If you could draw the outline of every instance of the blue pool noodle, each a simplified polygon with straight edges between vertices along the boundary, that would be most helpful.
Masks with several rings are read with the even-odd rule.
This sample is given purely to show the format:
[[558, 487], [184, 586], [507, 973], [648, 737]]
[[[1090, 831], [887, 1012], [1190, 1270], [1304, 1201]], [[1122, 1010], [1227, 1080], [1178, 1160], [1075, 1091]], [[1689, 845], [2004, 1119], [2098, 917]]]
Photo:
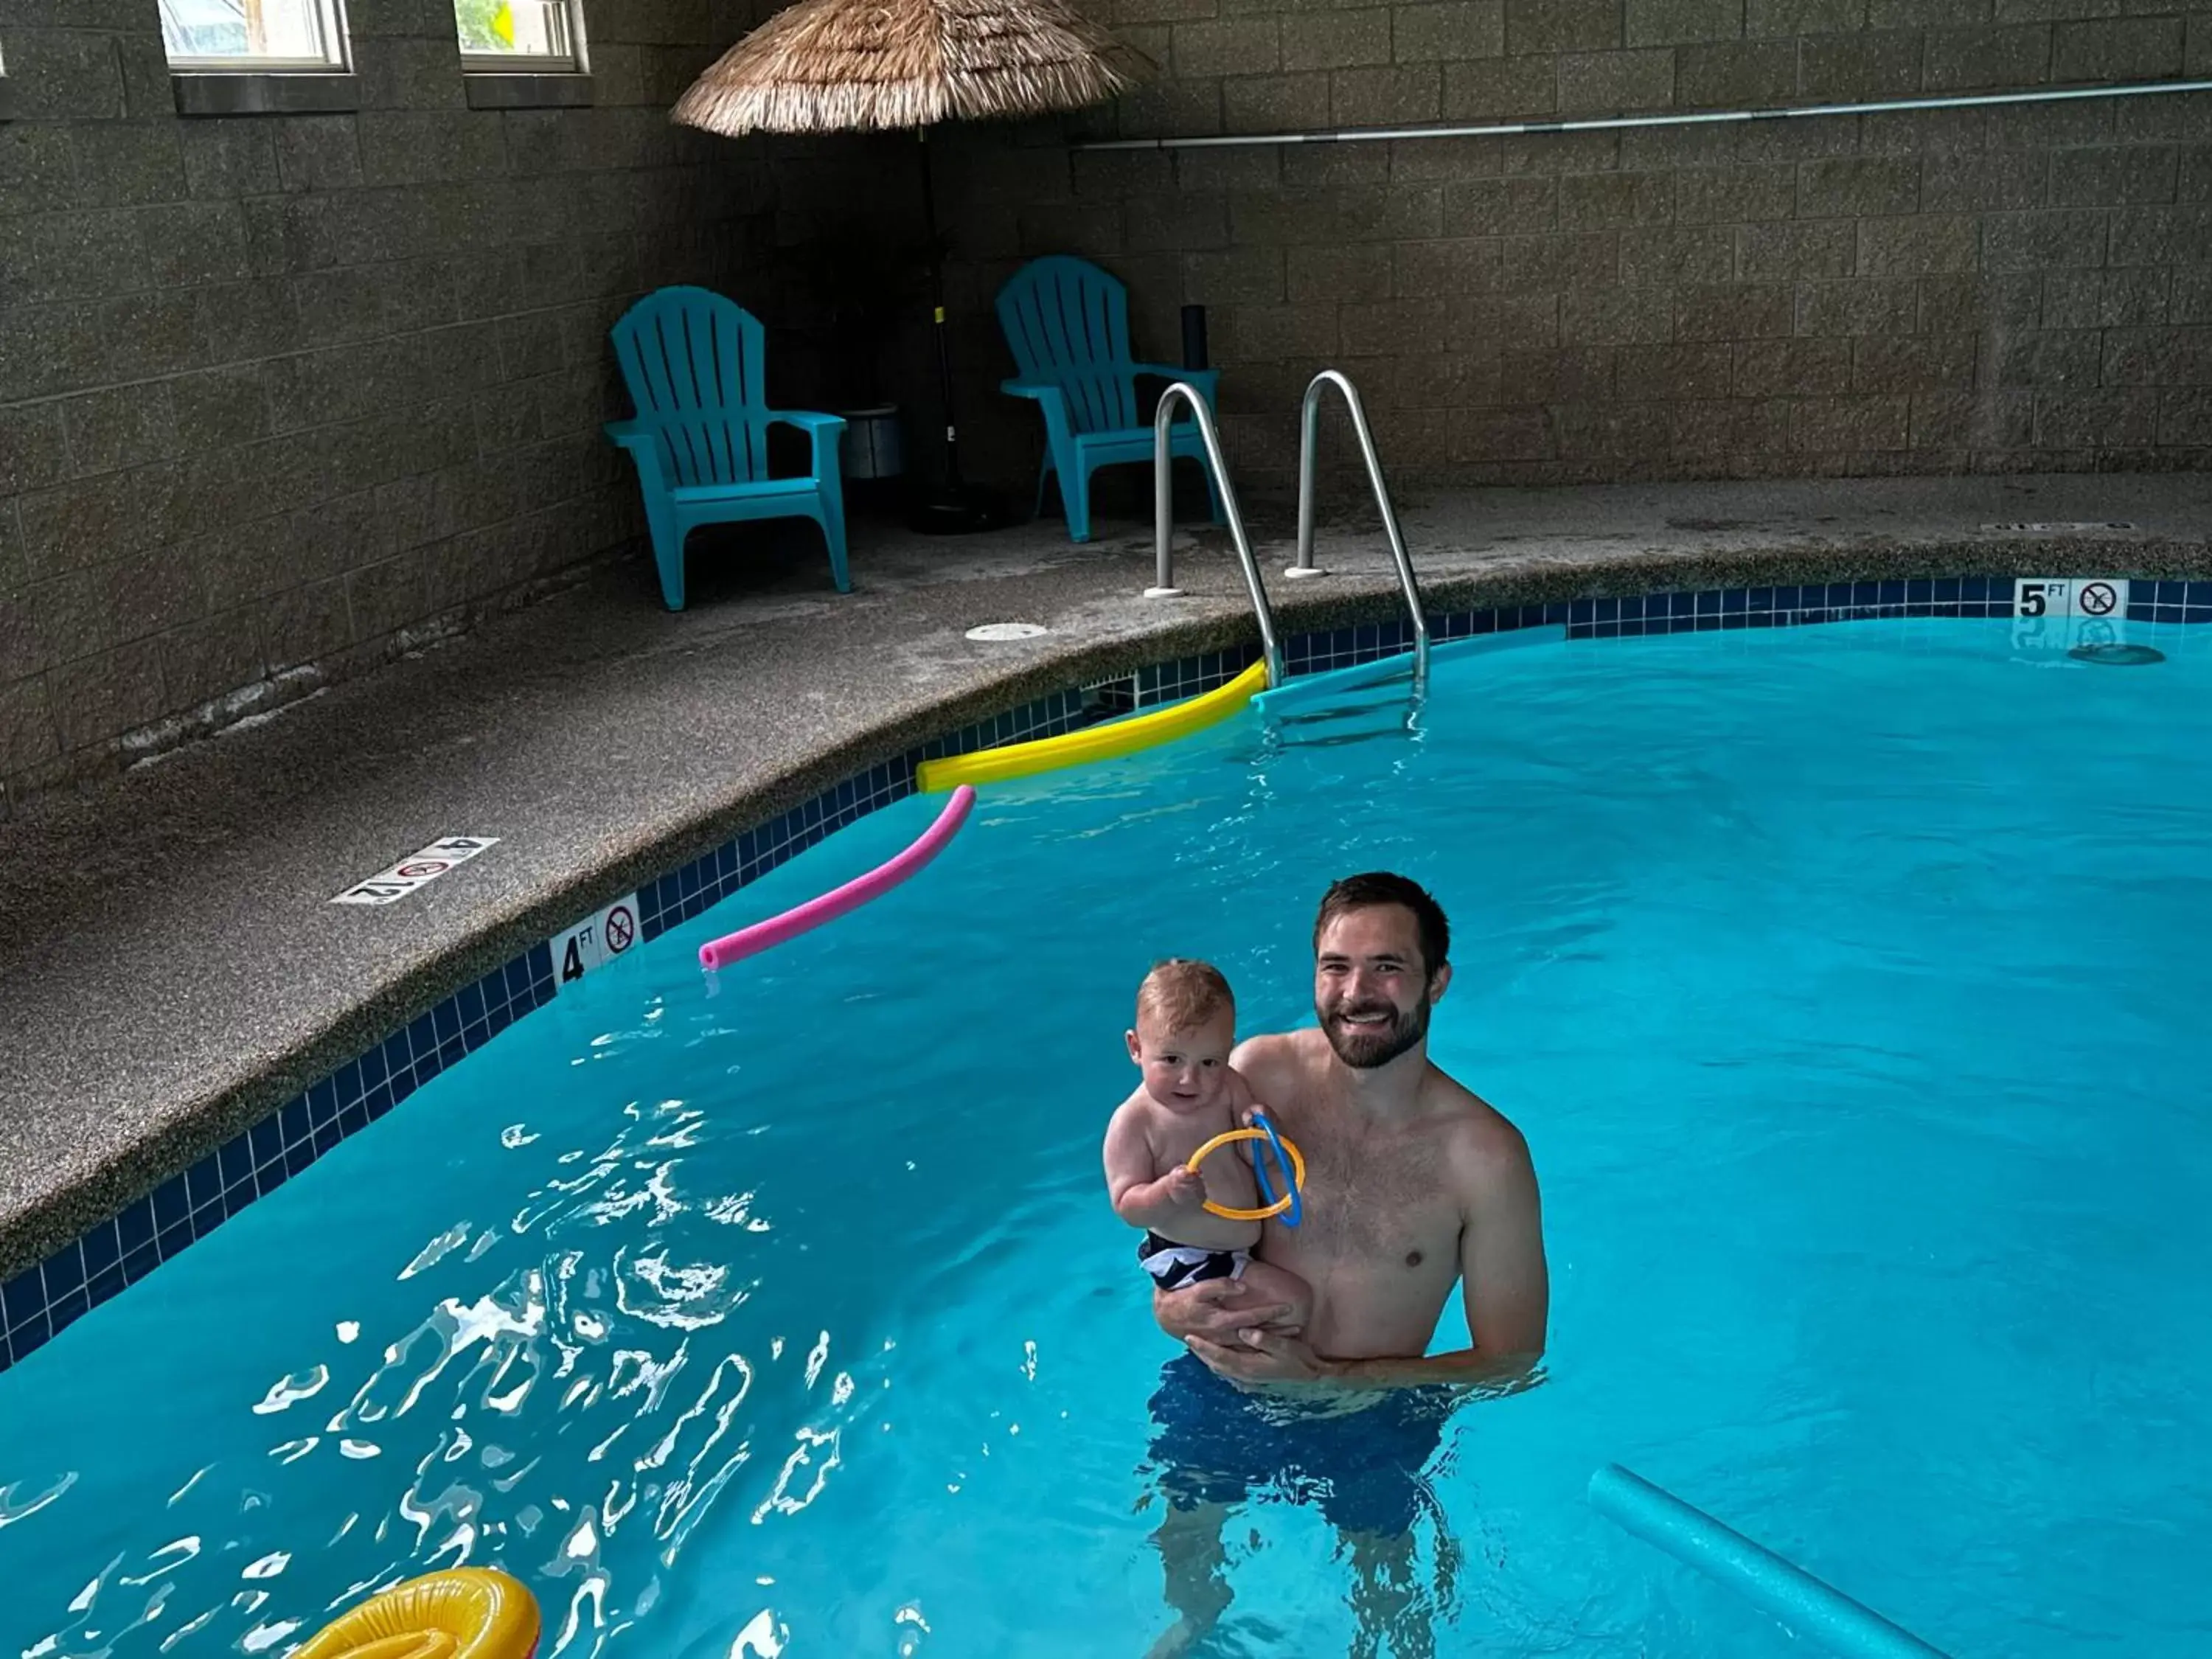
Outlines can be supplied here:
[[1729, 1587], [1792, 1629], [1846, 1659], [1947, 1659], [1938, 1650], [1712, 1517], [1616, 1464], [1598, 1470], [1589, 1482], [1589, 1495], [1594, 1507], [1631, 1533]]

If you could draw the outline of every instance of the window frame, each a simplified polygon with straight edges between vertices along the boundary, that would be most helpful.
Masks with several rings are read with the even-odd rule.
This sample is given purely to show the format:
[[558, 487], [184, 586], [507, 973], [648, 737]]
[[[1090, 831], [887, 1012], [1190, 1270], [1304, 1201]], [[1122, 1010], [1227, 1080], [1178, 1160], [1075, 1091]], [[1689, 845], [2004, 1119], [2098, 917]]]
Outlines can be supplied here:
[[[461, 45], [461, 63], [465, 76], [581, 76], [589, 74], [588, 49], [580, 0], [549, 0], [559, 13], [568, 50], [561, 55], [516, 52], [496, 53], [471, 52]], [[459, 18], [456, 11], [454, 25], [459, 43]]]
[[325, 56], [316, 58], [246, 54], [170, 56], [164, 30], [164, 52], [171, 76], [349, 75], [352, 73], [351, 45], [343, 0], [307, 0], [317, 15], [325, 45]]

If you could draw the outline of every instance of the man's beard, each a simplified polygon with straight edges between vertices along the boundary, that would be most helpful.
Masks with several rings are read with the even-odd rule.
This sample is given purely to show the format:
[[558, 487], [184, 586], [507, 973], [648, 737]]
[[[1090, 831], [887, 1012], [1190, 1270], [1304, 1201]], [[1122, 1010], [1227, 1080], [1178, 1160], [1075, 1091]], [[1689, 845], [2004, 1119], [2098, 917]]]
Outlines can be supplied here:
[[[1401, 1012], [1390, 1005], [1368, 1005], [1322, 1016], [1322, 1030], [1335, 1054], [1353, 1069], [1378, 1069], [1419, 1045], [1428, 1033], [1431, 1006], [1425, 995], [1411, 1012]], [[1345, 1015], [1387, 1014], [1390, 1023], [1385, 1026], [1350, 1029], [1339, 1023]]]

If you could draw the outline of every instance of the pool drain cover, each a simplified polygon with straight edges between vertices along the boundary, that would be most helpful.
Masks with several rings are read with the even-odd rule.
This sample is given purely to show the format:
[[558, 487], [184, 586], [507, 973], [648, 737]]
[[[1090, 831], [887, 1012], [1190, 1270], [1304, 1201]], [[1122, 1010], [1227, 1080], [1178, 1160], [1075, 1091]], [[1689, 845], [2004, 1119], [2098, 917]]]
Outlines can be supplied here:
[[2166, 660], [2164, 653], [2146, 646], [2113, 642], [2076, 646], [2069, 652], [2069, 657], [2076, 660], [2106, 665], [2133, 666], [2154, 664]]
[[2133, 531], [2140, 527], [2132, 521], [2110, 520], [2106, 521], [2004, 521], [1984, 523], [1981, 527], [1984, 532], [2042, 534]]
[[1046, 635], [1050, 630], [1039, 624], [1016, 622], [985, 623], [968, 629], [964, 637], [971, 641], [998, 641], [1030, 639]]

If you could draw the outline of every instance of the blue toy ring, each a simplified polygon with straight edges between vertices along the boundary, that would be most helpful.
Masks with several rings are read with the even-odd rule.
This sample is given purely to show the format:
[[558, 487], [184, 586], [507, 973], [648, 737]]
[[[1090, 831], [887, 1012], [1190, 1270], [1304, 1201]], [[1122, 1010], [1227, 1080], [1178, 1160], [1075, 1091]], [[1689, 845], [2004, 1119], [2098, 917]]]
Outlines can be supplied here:
[[[1252, 1118], [1253, 1125], [1261, 1130], [1289, 1194], [1287, 1211], [1280, 1217], [1284, 1225], [1295, 1228], [1302, 1223], [1302, 1189], [1292, 1171], [1292, 1164], [1278, 1134], [1264, 1112], [1255, 1109]], [[1268, 1175], [1266, 1158], [1255, 1155], [1252, 1163], [1261, 1196], [1269, 1208], [1284, 1201], [1279, 1196]]]

